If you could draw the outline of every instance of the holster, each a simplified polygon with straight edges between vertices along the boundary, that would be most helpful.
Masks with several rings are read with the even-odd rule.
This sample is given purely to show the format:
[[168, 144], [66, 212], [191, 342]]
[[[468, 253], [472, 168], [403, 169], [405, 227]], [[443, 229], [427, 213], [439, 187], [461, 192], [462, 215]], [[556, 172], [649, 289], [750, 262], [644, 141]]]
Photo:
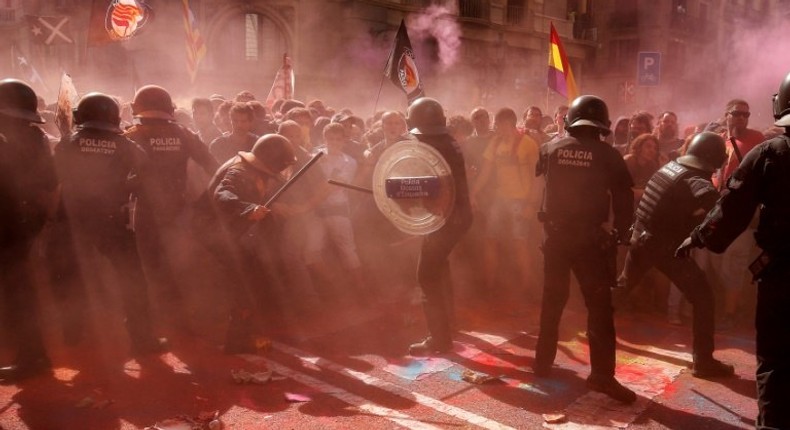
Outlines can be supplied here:
[[753, 277], [753, 281], [758, 281], [766, 276], [771, 270], [779, 265], [779, 261], [783, 259], [779, 255], [765, 251], [762, 251], [758, 257], [748, 266]]

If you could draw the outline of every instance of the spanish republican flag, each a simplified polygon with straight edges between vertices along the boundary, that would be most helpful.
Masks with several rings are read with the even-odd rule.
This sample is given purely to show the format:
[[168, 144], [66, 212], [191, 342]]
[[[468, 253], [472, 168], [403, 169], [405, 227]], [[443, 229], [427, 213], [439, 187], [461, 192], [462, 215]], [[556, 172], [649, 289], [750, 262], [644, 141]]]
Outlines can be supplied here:
[[550, 48], [548, 66], [548, 87], [567, 98], [570, 104], [579, 94], [568, 59], [560, 38], [552, 22], [551, 24], [550, 31]]

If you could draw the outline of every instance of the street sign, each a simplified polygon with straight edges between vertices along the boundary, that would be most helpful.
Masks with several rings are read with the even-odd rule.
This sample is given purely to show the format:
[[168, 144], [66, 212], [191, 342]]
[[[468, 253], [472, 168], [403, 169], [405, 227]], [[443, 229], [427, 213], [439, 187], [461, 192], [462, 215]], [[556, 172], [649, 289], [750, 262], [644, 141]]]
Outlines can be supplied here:
[[638, 52], [638, 59], [637, 82], [638, 86], [658, 86], [660, 83], [660, 72], [661, 52]]

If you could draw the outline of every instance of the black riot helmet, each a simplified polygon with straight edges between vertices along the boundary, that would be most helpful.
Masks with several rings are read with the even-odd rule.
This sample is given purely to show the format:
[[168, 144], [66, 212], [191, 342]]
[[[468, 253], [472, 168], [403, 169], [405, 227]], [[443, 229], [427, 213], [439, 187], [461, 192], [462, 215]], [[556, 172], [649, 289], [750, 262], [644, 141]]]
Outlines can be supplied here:
[[105, 94], [97, 92], [93, 92], [85, 95], [80, 100], [74, 112], [74, 123], [84, 128], [89, 128], [105, 130], [113, 132], [121, 132], [120, 127], [120, 108], [115, 99]]
[[436, 135], [447, 134], [446, 121], [442, 105], [436, 99], [425, 97], [421, 97], [416, 100], [409, 106], [407, 114], [407, 122], [412, 134], [427, 135]]
[[776, 120], [775, 125], [781, 127], [790, 127], [790, 73], [784, 79], [779, 88], [779, 92], [773, 96], [773, 113]]
[[276, 174], [284, 170], [296, 162], [295, 154], [292, 146], [290, 142], [286, 137], [276, 134], [266, 134], [258, 139], [250, 152], [240, 152], [239, 155], [246, 161], [262, 172], [270, 174]]
[[598, 128], [603, 135], [607, 135], [611, 133], [610, 127], [611, 123], [606, 103], [598, 97], [590, 95], [582, 95], [573, 100], [565, 117], [565, 129], [569, 130], [576, 127], [587, 126]]
[[727, 158], [726, 146], [723, 137], [713, 132], [701, 132], [694, 136], [688, 146], [685, 155], [678, 157], [677, 162], [682, 165], [712, 173], [723, 165]]
[[33, 89], [27, 84], [19, 80], [13, 79], [0, 80], [0, 115], [41, 124], [45, 123], [44, 119], [38, 114], [37, 109], [38, 101], [37, 96]]
[[132, 104], [132, 108], [133, 116], [137, 118], [148, 118], [157, 119], [174, 120], [174, 106], [170, 95], [168, 91], [161, 87], [156, 85], [146, 85], [139, 89], [135, 95]]

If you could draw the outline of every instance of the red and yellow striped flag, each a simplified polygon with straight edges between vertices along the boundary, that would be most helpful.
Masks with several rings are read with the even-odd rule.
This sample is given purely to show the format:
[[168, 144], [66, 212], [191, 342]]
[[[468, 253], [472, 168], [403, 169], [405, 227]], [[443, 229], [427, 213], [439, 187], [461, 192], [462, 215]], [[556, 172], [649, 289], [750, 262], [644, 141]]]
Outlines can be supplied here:
[[187, 67], [190, 77], [192, 83], [194, 83], [196, 76], [198, 67], [201, 61], [206, 56], [206, 46], [200, 34], [195, 16], [189, 6], [189, 0], [182, 0], [183, 4], [184, 24], [186, 41], [187, 63]]
[[560, 38], [552, 22], [550, 30], [550, 45], [548, 67], [548, 87], [567, 98], [570, 104], [579, 94], [571, 68], [565, 51]]

